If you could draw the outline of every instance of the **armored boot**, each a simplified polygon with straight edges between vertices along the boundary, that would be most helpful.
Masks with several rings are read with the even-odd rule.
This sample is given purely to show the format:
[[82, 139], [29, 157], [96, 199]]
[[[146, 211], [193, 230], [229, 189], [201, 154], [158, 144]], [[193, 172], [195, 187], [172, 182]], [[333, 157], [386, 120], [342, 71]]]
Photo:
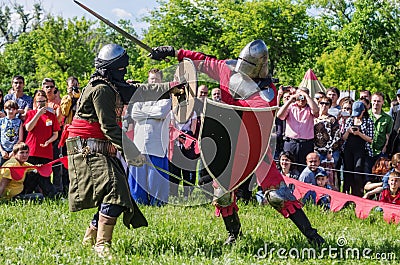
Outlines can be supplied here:
[[294, 223], [302, 233], [302, 234], [306, 236], [310, 244], [321, 245], [326, 242], [325, 241], [318, 233], [316, 229], [312, 228], [311, 224], [309, 220], [302, 209], [297, 209], [294, 213], [289, 216], [289, 217]]
[[98, 255], [99, 257], [104, 258], [112, 259], [111, 250], [111, 244], [113, 231], [116, 223], [117, 218], [104, 215], [100, 212], [99, 217], [97, 234], [96, 243], [94, 249]]
[[87, 229], [85, 233], [84, 237], [82, 241], [82, 244], [85, 246], [91, 246], [95, 245], [97, 236], [97, 228], [90, 224], [90, 225]]
[[225, 217], [223, 217], [223, 218], [227, 232], [228, 230], [229, 235], [225, 242], [224, 241], [224, 245], [227, 245], [235, 243], [236, 239], [241, 235], [241, 230], [240, 232], [241, 225], [239, 217], [237, 212], [234, 210], [232, 215]]

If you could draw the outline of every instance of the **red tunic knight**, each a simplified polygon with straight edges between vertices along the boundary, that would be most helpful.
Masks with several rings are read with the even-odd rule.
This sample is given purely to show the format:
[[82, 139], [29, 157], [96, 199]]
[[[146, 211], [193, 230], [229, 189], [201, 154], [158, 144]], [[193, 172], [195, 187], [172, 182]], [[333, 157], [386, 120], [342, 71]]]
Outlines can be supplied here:
[[[247, 44], [241, 52], [237, 60], [220, 60], [202, 53], [181, 49], [176, 52], [172, 46], [161, 46], [153, 49], [150, 57], [157, 60], [161, 60], [168, 56], [175, 56], [180, 60], [187, 58], [193, 60], [199, 71], [203, 72], [215, 80], [219, 82], [221, 90], [221, 100], [226, 103], [231, 105], [255, 108], [263, 108], [277, 105], [276, 98], [276, 88], [268, 76], [268, 50], [263, 40], [256, 40]], [[306, 237], [311, 243], [320, 244], [324, 243], [324, 240], [311, 225], [307, 217], [301, 208], [302, 204], [294, 197], [291, 191], [287, 186], [284, 181], [274, 162], [272, 162], [271, 167], [266, 176], [262, 177], [258, 176], [258, 183], [262, 188], [270, 205], [282, 214], [285, 218], [289, 217]], [[228, 244], [235, 242], [239, 235], [241, 226], [238, 214], [238, 207], [234, 198], [232, 202], [229, 206], [221, 206], [216, 201], [216, 215], [222, 215], [229, 236], [225, 243]], [[269, 161], [273, 160], [271, 155]]]

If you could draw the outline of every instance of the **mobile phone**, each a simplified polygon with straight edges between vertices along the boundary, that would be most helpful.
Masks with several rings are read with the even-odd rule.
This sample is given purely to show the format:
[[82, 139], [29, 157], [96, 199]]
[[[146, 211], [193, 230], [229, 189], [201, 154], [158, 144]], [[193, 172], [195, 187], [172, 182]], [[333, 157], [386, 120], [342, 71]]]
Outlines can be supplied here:
[[[345, 110], [341, 111], [340, 112], [341, 116], [345, 117], [349, 117], [350, 115], [351, 114], [347, 111], [343, 111]], [[329, 110], [328, 111], [329, 113]]]
[[46, 107], [45, 106], [46, 103], [45, 102], [41, 102], [39, 106], [40, 106], [40, 108]]

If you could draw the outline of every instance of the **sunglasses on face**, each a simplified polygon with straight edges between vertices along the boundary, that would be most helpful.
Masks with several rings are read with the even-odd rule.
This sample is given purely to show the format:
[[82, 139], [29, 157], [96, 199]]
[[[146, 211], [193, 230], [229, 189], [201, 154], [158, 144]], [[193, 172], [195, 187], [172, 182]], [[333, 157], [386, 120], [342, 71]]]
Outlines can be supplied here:
[[329, 106], [329, 102], [321, 102], [318, 104]]
[[49, 85], [51, 86], [46, 85], [45, 88], [47, 89], [56, 87], [53, 85]]
[[23, 82], [21, 81], [15, 81], [12, 83], [17, 84], [23, 84]]

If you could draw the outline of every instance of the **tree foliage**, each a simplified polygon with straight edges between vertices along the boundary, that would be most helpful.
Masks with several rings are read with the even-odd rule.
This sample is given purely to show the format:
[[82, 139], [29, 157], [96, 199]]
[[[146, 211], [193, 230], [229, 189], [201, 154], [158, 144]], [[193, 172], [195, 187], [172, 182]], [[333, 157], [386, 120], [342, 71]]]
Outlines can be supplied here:
[[[166, 45], [203, 52], [221, 59], [236, 58], [245, 44], [254, 39], [264, 39], [269, 49], [269, 69], [272, 76], [280, 78], [282, 83], [296, 85], [300, 82], [308, 68], [312, 67], [325, 86], [336, 86], [341, 90], [371, 88], [372, 92], [378, 90], [392, 94], [400, 85], [400, 23], [398, 3], [394, 1], [358, 0], [351, 1], [341, 0], [330, 1], [324, 0], [215, 0], [158, 0], [159, 6], [143, 19], [150, 25], [143, 35], [143, 41], [151, 47]], [[150, 60], [147, 56], [147, 52], [123, 37], [103, 23], [74, 18], [68, 20], [45, 13], [40, 4], [35, 5], [35, 13], [28, 13], [18, 4], [5, 6], [0, 9], [0, 37], [4, 44], [0, 59], [0, 81], [3, 88], [9, 87], [11, 77], [17, 73], [26, 77], [29, 88], [35, 89], [44, 77], [52, 77], [61, 85], [69, 75], [75, 75], [84, 83], [93, 71], [93, 59], [102, 45], [113, 42], [120, 44], [127, 49], [130, 59], [128, 78], [141, 81], [146, 80], [148, 70], [153, 67], [164, 68], [177, 62], [173, 59], [170, 63]], [[133, 36], [137, 35], [130, 21], [121, 20], [117, 23]], [[21, 22], [18, 27], [11, 23], [11, 16], [13, 12], [19, 15]]]
[[[94, 59], [100, 48], [107, 43], [118, 43], [122, 45], [127, 49], [132, 61], [138, 61], [139, 53], [137, 47], [104, 24], [87, 20], [84, 18], [79, 19], [75, 17], [71, 19], [66, 19], [47, 15], [45, 19], [39, 24], [25, 33], [21, 32], [17, 38], [10, 43], [6, 44], [4, 49], [0, 58], [0, 83], [2, 88], [7, 91], [10, 87], [11, 78], [15, 75], [21, 75], [25, 77], [27, 85], [26, 90], [32, 94], [34, 90], [38, 89], [43, 78], [48, 77], [53, 78], [63, 94], [67, 77], [73, 75], [78, 77], [82, 85], [86, 83], [94, 70]], [[136, 34], [130, 22], [121, 20], [118, 24], [131, 34]], [[135, 64], [132, 64], [132, 70]]]
[[[340, 0], [334, 1], [318, 0], [312, 2], [323, 11], [320, 19], [329, 25], [335, 37], [327, 50], [331, 52], [340, 47], [350, 51], [358, 45], [366, 52], [368, 52], [373, 62], [381, 64], [381, 75], [387, 78], [384, 83], [384, 92], [390, 92], [400, 87], [400, 73], [399, 69], [400, 59], [400, 10], [398, 1], [392, 1], [360, 0], [350, 1]], [[361, 87], [361, 84], [357, 86]]]
[[40, 80], [46, 77], [50, 77], [63, 84], [68, 76], [73, 75], [82, 76], [93, 68], [94, 50], [97, 38], [90, 30], [91, 23], [84, 19], [80, 20], [75, 19], [66, 21], [60, 17], [48, 19], [42, 27], [33, 32], [36, 36], [37, 41], [36, 46], [35, 53], [33, 58], [37, 65], [35, 76], [36, 80]]
[[387, 74], [383, 73], [383, 68], [381, 63], [373, 61], [369, 52], [364, 52], [360, 44], [354, 47], [354, 49], [349, 52], [342, 48], [338, 48], [331, 53], [324, 53], [317, 59], [317, 66], [321, 72], [325, 73], [320, 79], [325, 86], [335, 86], [339, 87], [343, 90], [351, 90], [360, 91], [366, 89], [372, 91], [370, 92], [384, 91], [386, 86], [385, 83], [387, 79]]
[[[317, 62], [321, 55], [334, 54], [337, 49], [341, 48], [350, 53], [361, 49], [369, 54], [369, 59], [375, 64], [380, 63], [380, 76], [387, 78], [384, 83], [378, 85], [386, 91], [392, 90], [398, 86], [399, 43], [398, 16], [399, 9], [393, 8], [394, 2], [365, 0], [349, 1], [342, 0], [334, 1], [293, 1], [281, 0], [267, 1], [221, 0], [215, 1], [205, 0], [159, 1], [160, 7], [152, 12], [145, 20], [151, 24], [145, 36], [145, 41], [155, 46], [162, 45], [171, 45], [175, 47], [195, 50], [214, 55], [219, 58], [235, 58], [245, 44], [254, 39], [263, 39], [269, 48], [270, 56], [270, 73], [280, 78], [283, 83], [298, 84], [308, 68], [316, 68], [316, 72], [324, 77], [327, 73], [318, 71], [326, 68], [318, 67]], [[143, 66], [147, 67], [155, 63], [147, 60]], [[363, 87], [364, 83], [354, 83], [354, 87]], [[339, 78], [336, 85], [341, 89], [348, 89], [341, 86]], [[165, 62], [159, 64], [161, 68], [165, 67]], [[361, 80], [355, 77], [354, 81]]]
[[[10, 44], [16, 41], [16, 40], [21, 34], [26, 33], [37, 28], [39, 26], [43, 16], [43, 7], [38, 3], [33, 4], [33, 12], [31, 13], [25, 11], [23, 5], [14, 2], [9, 5], [11, 6], [5, 5], [0, 8], [0, 48], [7, 44]], [[12, 13], [16, 14], [20, 23], [16, 24], [13, 20]]]
[[3, 86], [9, 86], [11, 77], [15, 75], [23, 75], [27, 80], [29, 90], [34, 90], [38, 88], [42, 78], [49, 77], [53, 78], [58, 86], [64, 86], [67, 76], [74, 75], [83, 78], [90, 72], [93, 67], [93, 63], [95, 51], [95, 44], [99, 38], [90, 30], [93, 23], [88, 21], [83, 18], [79, 20], [75, 18], [67, 21], [60, 17], [49, 17], [40, 27], [28, 33], [21, 35], [16, 42], [7, 45], [3, 53], [3, 59], [4, 71], [6, 79], [2, 79]]
[[166, 2], [160, 1], [160, 7], [152, 12], [145, 20], [151, 24], [145, 36], [145, 40], [154, 46], [163, 45], [171, 45], [177, 48], [196, 50], [222, 58], [236, 58], [245, 44], [254, 39], [264, 39], [270, 51], [270, 71], [273, 75], [282, 72], [288, 72], [298, 66], [304, 59], [303, 47], [307, 45], [307, 27], [310, 19], [306, 11], [306, 6], [295, 4], [288, 0], [260, 1], [244, 1], [220, 0], [216, 1], [204, 0], [173, 0]]

